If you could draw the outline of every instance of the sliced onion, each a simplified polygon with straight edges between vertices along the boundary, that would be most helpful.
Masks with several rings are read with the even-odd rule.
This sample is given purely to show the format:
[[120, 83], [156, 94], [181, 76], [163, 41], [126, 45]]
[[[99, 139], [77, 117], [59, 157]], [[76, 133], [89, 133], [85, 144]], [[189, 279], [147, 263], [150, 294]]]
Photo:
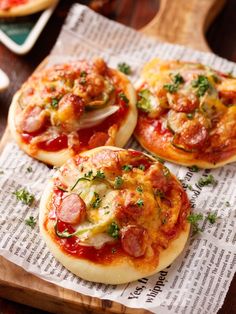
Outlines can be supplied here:
[[109, 106], [104, 108], [95, 110], [93, 111], [87, 112], [81, 117], [78, 130], [79, 129], [83, 129], [91, 127], [96, 125], [100, 123], [105, 119], [116, 112], [119, 108], [119, 106]]

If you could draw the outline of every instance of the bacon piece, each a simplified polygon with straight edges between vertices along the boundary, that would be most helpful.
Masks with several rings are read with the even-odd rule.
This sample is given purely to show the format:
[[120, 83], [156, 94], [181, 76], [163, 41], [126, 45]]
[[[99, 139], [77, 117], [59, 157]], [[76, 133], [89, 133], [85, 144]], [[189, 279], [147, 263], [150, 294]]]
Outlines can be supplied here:
[[24, 132], [29, 133], [33, 133], [38, 131], [42, 129], [46, 121], [46, 115], [42, 108], [38, 106], [29, 106], [24, 110], [22, 118], [20, 122], [17, 127]]
[[60, 101], [59, 103], [58, 112], [59, 117], [60, 115], [63, 116], [63, 120], [69, 119], [73, 117], [79, 119], [82, 114], [83, 114], [84, 110], [84, 104], [82, 98], [74, 94], [70, 93], [64, 95]]
[[82, 198], [78, 195], [73, 193], [67, 196], [63, 199], [59, 208], [58, 209], [57, 215], [60, 220], [66, 223], [73, 224], [78, 224], [84, 221], [86, 214], [86, 205]]
[[109, 137], [107, 133], [103, 132], [97, 132], [93, 134], [88, 143], [90, 148], [93, 148], [105, 145], [105, 144]]
[[146, 251], [148, 242], [148, 234], [146, 229], [140, 226], [134, 225], [130, 225], [121, 229], [121, 242], [123, 250], [128, 254], [133, 257], [140, 257], [144, 255]]

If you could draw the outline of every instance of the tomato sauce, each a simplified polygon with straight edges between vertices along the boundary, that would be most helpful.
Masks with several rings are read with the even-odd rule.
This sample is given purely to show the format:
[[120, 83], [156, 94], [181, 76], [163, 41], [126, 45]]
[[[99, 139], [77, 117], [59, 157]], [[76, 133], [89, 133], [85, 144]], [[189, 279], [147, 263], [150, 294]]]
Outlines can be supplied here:
[[46, 151], [53, 152], [58, 151], [64, 149], [68, 147], [68, 140], [67, 135], [63, 134], [60, 135], [54, 139], [50, 139], [46, 141], [42, 142], [39, 142], [37, 145], [38, 148]]
[[28, 0], [3, 0], [5, 1], [1, 1], [0, 4], [0, 9], [6, 10], [12, 8], [12, 7], [24, 4], [28, 2]]
[[[97, 263], [106, 264], [110, 262], [115, 258], [117, 258], [117, 254], [121, 255], [123, 252], [120, 241], [109, 243], [104, 244], [100, 249], [96, 249], [95, 247], [82, 245], [79, 243], [79, 239], [75, 236], [68, 238], [61, 238], [55, 235], [55, 240], [60, 246], [62, 250], [69, 254], [80, 258], [89, 260]], [[69, 233], [73, 233], [75, 231], [73, 227], [66, 223], [59, 221], [57, 225], [58, 231], [62, 232], [66, 229]]]

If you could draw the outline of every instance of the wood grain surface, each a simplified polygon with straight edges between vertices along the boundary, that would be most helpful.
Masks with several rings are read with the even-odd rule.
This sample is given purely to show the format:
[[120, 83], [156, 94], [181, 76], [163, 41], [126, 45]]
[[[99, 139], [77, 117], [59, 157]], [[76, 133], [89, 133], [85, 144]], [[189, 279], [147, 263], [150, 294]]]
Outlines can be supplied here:
[[[155, 0], [144, 0], [138, 1], [134, 0], [106, 1], [106, 7], [96, 7], [111, 18], [122, 23], [143, 31], [148, 34], [170, 42], [183, 44], [206, 51], [213, 47], [217, 53], [236, 61], [236, 38], [234, 38], [236, 26], [236, 0], [228, 0], [225, 7], [214, 24], [210, 26], [217, 13], [221, 10], [225, 0], [164, 0], [160, 2]], [[115, 302], [88, 297], [48, 283], [27, 273], [17, 266], [0, 257], [0, 296], [17, 302], [22, 303], [54, 313], [81, 313], [85, 314], [92, 313], [150, 313], [147, 311], [127, 308]], [[4, 93], [0, 94], [0, 135], [5, 128], [8, 108], [12, 97], [15, 92], [41, 61], [46, 57], [56, 40], [58, 34], [71, 4], [76, 1], [62, 0], [32, 51], [26, 56], [21, 57], [13, 54], [0, 44], [0, 67], [7, 72], [11, 80], [10, 88]], [[0, 314], [23, 314], [34, 313], [39, 314], [46, 313], [19, 304], [0, 299]], [[222, 314], [236, 314], [236, 279], [233, 280], [223, 307], [218, 313]], [[1, 146], [9, 139], [9, 134], [5, 133]], [[209, 31], [207, 35], [208, 43], [205, 38], [205, 32], [210, 25]], [[89, 4], [89, 1], [77, 1], [85, 4]], [[224, 45], [220, 44], [220, 38]], [[230, 22], [230, 26], [226, 23]]]

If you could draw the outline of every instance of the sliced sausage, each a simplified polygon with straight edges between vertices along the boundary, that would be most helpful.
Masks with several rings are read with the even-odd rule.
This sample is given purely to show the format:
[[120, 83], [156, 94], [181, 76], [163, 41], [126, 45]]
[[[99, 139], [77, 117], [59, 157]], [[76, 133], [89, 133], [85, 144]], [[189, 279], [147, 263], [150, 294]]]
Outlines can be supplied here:
[[65, 197], [62, 201], [58, 210], [57, 215], [60, 220], [66, 223], [73, 224], [78, 224], [84, 221], [86, 214], [86, 205], [82, 198], [78, 195], [73, 193]]
[[161, 166], [157, 164], [153, 164], [148, 170], [146, 174], [149, 178], [152, 183], [153, 188], [157, 190], [160, 190], [164, 192], [168, 189], [169, 177], [164, 175], [163, 171]]
[[204, 147], [208, 139], [208, 132], [206, 128], [199, 123], [197, 122], [195, 123], [191, 123], [188, 127], [183, 129], [181, 134], [180, 137], [181, 142], [182, 142], [188, 147], [194, 149], [200, 149]]
[[148, 234], [146, 229], [140, 226], [132, 225], [127, 226], [122, 229], [121, 230], [121, 242], [123, 250], [128, 254], [133, 257], [140, 257], [144, 255], [146, 251], [148, 242]]
[[107, 133], [103, 132], [95, 132], [97, 133], [93, 134], [89, 141], [89, 143], [88, 143], [90, 148], [93, 148], [105, 145], [106, 141], [108, 140], [109, 136]]
[[46, 116], [45, 113], [41, 107], [37, 106], [28, 106], [25, 110], [20, 124], [20, 128], [21, 128], [23, 132], [32, 133], [36, 132], [43, 128], [44, 125], [46, 120]]

